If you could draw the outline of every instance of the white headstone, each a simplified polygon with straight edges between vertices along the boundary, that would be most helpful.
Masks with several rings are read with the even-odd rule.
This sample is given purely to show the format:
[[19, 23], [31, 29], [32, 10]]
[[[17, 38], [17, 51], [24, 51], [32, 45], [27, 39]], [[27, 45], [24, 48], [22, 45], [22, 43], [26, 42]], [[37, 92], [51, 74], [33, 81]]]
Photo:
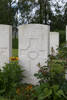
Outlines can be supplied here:
[[50, 54], [53, 54], [54, 56], [59, 52], [57, 50], [59, 46], [59, 33], [57, 32], [50, 32]]
[[9, 61], [9, 57], [13, 56], [12, 55], [12, 27], [8, 25], [0, 25], [0, 68], [2, 68], [5, 64], [6, 63], [10, 62]]
[[48, 47], [49, 49], [49, 41], [50, 27], [48, 25], [34, 24], [29, 24], [27, 25], [23, 25], [18, 27], [19, 31], [19, 63], [24, 67], [22, 67], [25, 71], [24, 70], [25, 79], [24, 77], [24, 82], [29, 83], [36, 85], [38, 82], [37, 78], [33, 76], [35, 75], [34, 74], [38, 72], [39, 69], [37, 65], [39, 62], [41, 65], [45, 65], [48, 58], [49, 51]]
[[67, 25], [66, 27], [66, 42], [67, 40]]

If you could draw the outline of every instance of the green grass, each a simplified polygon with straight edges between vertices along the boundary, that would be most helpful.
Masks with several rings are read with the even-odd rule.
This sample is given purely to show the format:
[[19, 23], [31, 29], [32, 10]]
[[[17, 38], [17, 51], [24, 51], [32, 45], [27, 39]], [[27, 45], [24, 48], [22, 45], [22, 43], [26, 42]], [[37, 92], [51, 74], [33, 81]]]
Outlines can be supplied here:
[[18, 55], [18, 49], [13, 49], [12, 52], [12, 56], [17, 57]]
[[0, 96], [0, 100], [8, 100], [8, 99], [1, 97]]
[[59, 41], [60, 41], [60, 45], [66, 41], [66, 32], [64, 31], [58, 31], [60, 36]]
[[18, 39], [12, 39], [12, 48], [14, 49], [18, 49]]

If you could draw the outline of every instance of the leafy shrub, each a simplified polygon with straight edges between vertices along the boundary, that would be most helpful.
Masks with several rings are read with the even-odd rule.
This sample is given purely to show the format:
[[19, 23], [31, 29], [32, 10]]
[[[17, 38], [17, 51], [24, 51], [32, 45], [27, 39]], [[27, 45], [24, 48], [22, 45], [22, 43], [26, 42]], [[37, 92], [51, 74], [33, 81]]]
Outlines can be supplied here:
[[7, 63], [0, 72], [0, 95], [8, 96], [9, 97], [13, 97], [16, 93], [16, 88], [20, 86], [18, 85], [20, 85], [23, 78], [22, 72], [24, 71], [21, 70], [21, 66], [18, 64], [19, 63], [15, 61], [11, 61], [8, 65]]
[[59, 38], [60, 36], [59, 40], [60, 38], [60, 45], [66, 41], [66, 32], [64, 31], [59, 31], [60, 35]]
[[41, 69], [39, 70], [38, 74], [34, 75], [37, 76], [38, 79], [40, 79], [40, 85], [35, 87], [33, 90], [35, 91], [33, 95], [33, 99], [34, 98], [33, 100], [35, 100], [35, 99], [38, 100], [55, 100], [62, 99], [60, 100], [67, 99], [64, 93], [63, 89], [61, 89], [62, 86], [65, 79], [64, 74], [64, 68], [62, 64], [58, 64], [54, 62], [50, 61], [48, 65], [49, 66], [44, 66], [39, 68]]
[[17, 87], [16, 94], [17, 94], [14, 99], [17, 100], [31, 100], [32, 97], [31, 96], [33, 86], [29, 84], [28, 86], [28, 84], [24, 84], [24, 85], [19, 87], [18, 89]]
[[18, 39], [12, 39], [12, 48], [14, 49], [18, 49]]
[[[67, 100], [67, 80], [65, 78], [65, 69], [66, 71], [65, 67], [67, 66], [67, 48], [66, 46], [62, 46], [59, 50], [59, 54], [55, 57], [52, 56], [54, 55], [50, 56], [49, 62], [48, 60], [48, 65], [46, 66], [41, 66], [39, 62], [38, 66], [40, 69], [38, 73], [34, 75], [40, 80], [40, 82], [39, 80], [40, 85], [34, 87], [32, 91], [34, 91], [32, 94], [32, 100], [56, 100], [60, 99], [63, 100]], [[62, 60], [61, 58], [62, 55]]]

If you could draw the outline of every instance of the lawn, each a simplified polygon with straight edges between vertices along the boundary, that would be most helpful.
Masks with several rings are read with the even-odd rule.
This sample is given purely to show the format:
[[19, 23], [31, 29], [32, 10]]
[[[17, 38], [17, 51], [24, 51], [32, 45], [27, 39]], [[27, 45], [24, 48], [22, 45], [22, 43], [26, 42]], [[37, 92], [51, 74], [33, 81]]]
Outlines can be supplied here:
[[2, 97], [0, 97], [0, 100], [9, 100]]
[[18, 55], [18, 49], [13, 49], [12, 52], [12, 56], [17, 57]]

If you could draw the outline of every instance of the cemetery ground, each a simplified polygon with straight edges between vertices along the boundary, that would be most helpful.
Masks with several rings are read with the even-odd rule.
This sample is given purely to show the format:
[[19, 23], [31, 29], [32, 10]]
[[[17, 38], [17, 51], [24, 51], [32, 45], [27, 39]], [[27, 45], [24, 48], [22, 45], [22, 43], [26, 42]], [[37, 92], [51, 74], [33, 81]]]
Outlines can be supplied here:
[[54, 55], [49, 56], [50, 60], [48, 60], [48, 66], [41, 66], [39, 62], [38, 67], [40, 68], [39, 72], [34, 75], [41, 81], [39, 81], [39, 85], [34, 86], [30, 84], [22, 84], [22, 83], [21, 79], [22, 81], [24, 77], [23, 74], [23, 67], [21, 71], [21, 67], [22, 66], [18, 65], [18, 57], [17, 59], [18, 54], [18, 50], [17, 48], [13, 48], [13, 57], [10, 58], [10, 63], [5, 66], [1, 72], [0, 70], [0, 100], [59, 100], [57, 99], [63, 100], [67, 100], [67, 82], [66, 77], [65, 79], [66, 73], [65, 73], [67, 66], [66, 68], [67, 64], [67, 50], [66, 43], [64, 44], [58, 49], [59, 51], [58, 55], [56, 56], [52, 56]]
[[[59, 49], [59, 53], [58, 55], [54, 57], [53, 55], [51, 56], [50, 57], [50, 61], [48, 61], [48, 66], [40, 66], [40, 64], [38, 64], [39, 69], [40, 68], [39, 72], [35, 75], [39, 80], [40, 78], [40, 82], [39, 82], [40, 84], [36, 86], [34, 86], [30, 84], [20, 84], [21, 82], [20, 78], [22, 75], [21, 76], [21, 71], [20, 66], [18, 66], [16, 61], [19, 60], [15, 58], [17, 57], [11, 58], [12, 61], [11, 64], [8, 64], [9, 70], [8, 70], [6, 65], [6, 68], [4, 69], [3, 76], [4, 80], [6, 78], [6, 82], [4, 82], [8, 84], [4, 84], [6, 86], [3, 86], [3, 83], [1, 85], [2, 80], [1, 82], [1, 76], [0, 79], [0, 86], [2, 86], [0, 90], [0, 94], [1, 96], [0, 100], [56, 100], [60, 99], [63, 100], [67, 100], [67, 80], [65, 78], [65, 71], [67, 64], [67, 47], [63, 46]], [[13, 56], [17, 56], [18, 53], [17, 52], [18, 50], [17, 49], [13, 49]], [[9, 81], [11, 78], [11, 82], [10, 83], [7, 79], [8, 79], [9, 76]], [[16, 69], [15, 69], [11, 66], [15, 66]], [[19, 80], [15, 80], [18, 78], [19, 78]], [[17, 74], [16, 71], [19, 71]], [[14, 72], [14, 73], [12, 72], [13, 70]], [[6, 73], [6, 74], [4, 73], [5, 71]], [[16, 68], [18, 67], [19, 69]], [[14, 77], [11, 77], [12, 76]], [[45, 80], [47, 81], [44, 81]]]
[[18, 55], [18, 49], [12, 49], [12, 55], [15, 57], [19, 56]]

